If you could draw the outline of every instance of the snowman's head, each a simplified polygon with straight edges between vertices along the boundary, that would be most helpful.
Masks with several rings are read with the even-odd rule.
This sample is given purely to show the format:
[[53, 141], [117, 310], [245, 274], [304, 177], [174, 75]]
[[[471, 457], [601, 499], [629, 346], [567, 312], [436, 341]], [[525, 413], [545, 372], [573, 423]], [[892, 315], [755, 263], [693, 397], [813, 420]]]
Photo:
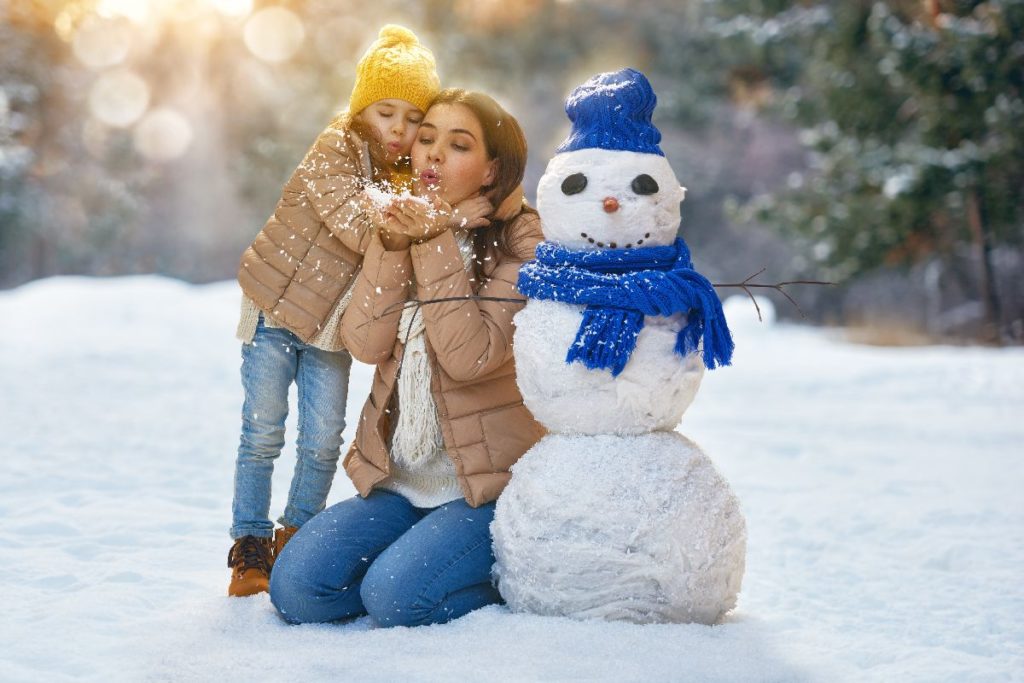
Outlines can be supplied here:
[[675, 240], [680, 220], [679, 205], [685, 194], [665, 157], [653, 154], [625, 151], [612, 151], [592, 148], [561, 153], [552, 158], [538, 185], [537, 201], [546, 240], [574, 249], [627, 248], [667, 245]]
[[658, 144], [662, 136], [650, 120], [657, 99], [646, 77], [632, 68], [596, 75], [575, 89], [566, 101], [566, 111], [574, 126], [550, 163], [538, 186], [538, 207], [546, 239], [571, 248], [631, 248], [669, 244], [675, 239], [679, 221], [679, 205], [685, 194]]

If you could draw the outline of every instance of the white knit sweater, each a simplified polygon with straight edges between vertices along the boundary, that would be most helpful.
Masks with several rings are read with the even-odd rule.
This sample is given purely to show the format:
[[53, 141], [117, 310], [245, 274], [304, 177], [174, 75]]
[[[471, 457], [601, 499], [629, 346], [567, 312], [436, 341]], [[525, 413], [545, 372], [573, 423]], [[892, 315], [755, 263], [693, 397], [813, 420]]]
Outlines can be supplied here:
[[[445, 450], [437, 408], [432, 393], [432, 371], [426, 351], [426, 335], [423, 313], [414, 306], [404, 309], [398, 329], [398, 339], [404, 343], [403, 358], [391, 407], [394, 417], [389, 442], [389, 450], [391, 457], [391, 476], [379, 486], [405, 496], [415, 507], [432, 508], [462, 497], [463, 493], [459, 485], [454, 464]], [[472, 267], [473, 253], [472, 240], [466, 232], [457, 232], [456, 236], [466, 270]]]

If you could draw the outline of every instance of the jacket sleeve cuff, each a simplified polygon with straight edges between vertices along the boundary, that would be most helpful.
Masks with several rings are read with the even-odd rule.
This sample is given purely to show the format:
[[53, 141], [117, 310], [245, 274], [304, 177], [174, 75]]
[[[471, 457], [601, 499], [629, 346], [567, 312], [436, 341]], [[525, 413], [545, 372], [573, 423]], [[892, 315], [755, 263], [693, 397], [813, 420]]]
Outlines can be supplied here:
[[452, 231], [446, 231], [426, 241], [412, 245], [410, 249], [416, 280], [422, 291], [449, 277], [454, 273], [464, 272], [464, 266], [459, 246]]
[[364, 260], [364, 269], [368, 275], [372, 275], [372, 284], [381, 287], [390, 289], [407, 286], [410, 280], [410, 253], [408, 249], [391, 251], [384, 247], [378, 235], [374, 233], [371, 238]]

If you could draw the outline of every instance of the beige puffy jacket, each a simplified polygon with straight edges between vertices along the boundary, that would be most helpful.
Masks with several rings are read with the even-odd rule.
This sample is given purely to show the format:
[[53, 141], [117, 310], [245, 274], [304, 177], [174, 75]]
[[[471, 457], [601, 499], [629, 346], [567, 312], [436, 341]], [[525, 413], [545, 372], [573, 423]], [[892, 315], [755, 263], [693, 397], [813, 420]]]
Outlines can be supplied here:
[[308, 343], [324, 324], [350, 285], [370, 241], [372, 223], [369, 200], [363, 190], [371, 175], [368, 147], [354, 132], [328, 127], [319, 136], [285, 186], [275, 210], [253, 242], [242, 255], [238, 279], [244, 293], [277, 325], [288, 329]]
[[[452, 458], [463, 495], [473, 508], [496, 499], [510, 479], [509, 468], [545, 433], [524, 405], [517, 386], [512, 349], [512, 317], [523, 307], [520, 303], [464, 300], [424, 305], [421, 310], [425, 322], [426, 346], [432, 369], [432, 393], [438, 410], [446, 452]], [[535, 245], [542, 239], [539, 220], [535, 213], [521, 213], [509, 224], [509, 243], [516, 256], [495, 255], [485, 265], [486, 282], [478, 288], [464, 268], [457, 241], [450, 231], [403, 251], [386, 251], [376, 236], [371, 238], [361, 271], [354, 284], [352, 299], [342, 318], [341, 335], [345, 345], [356, 360], [377, 365], [371, 392], [360, 415], [355, 439], [343, 463], [358, 492], [364, 496], [389, 476], [391, 461], [386, 445], [391, 426], [388, 411], [404, 348], [397, 336], [400, 303], [409, 299], [409, 282], [414, 278], [421, 301], [474, 294], [502, 298], [522, 298], [515, 287], [521, 263], [533, 257]]]

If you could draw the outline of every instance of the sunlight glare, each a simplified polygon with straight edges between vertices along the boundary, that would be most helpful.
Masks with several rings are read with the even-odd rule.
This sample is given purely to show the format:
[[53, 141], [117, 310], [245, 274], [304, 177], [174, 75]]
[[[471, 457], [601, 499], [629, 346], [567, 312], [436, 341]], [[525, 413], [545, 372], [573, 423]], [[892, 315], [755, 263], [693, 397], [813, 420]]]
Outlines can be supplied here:
[[137, 24], [144, 24], [154, 16], [154, 0], [99, 0], [94, 11], [100, 16], [108, 18], [123, 17], [128, 19]]
[[253, 0], [98, 0], [94, 10], [97, 15], [106, 18], [124, 17], [138, 25], [152, 24], [170, 20], [189, 21], [216, 11], [224, 16], [239, 17], [247, 16], [252, 10]]
[[247, 15], [252, 9], [252, 0], [206, 0], [212, 7], [224, 15], [238, 17]]

